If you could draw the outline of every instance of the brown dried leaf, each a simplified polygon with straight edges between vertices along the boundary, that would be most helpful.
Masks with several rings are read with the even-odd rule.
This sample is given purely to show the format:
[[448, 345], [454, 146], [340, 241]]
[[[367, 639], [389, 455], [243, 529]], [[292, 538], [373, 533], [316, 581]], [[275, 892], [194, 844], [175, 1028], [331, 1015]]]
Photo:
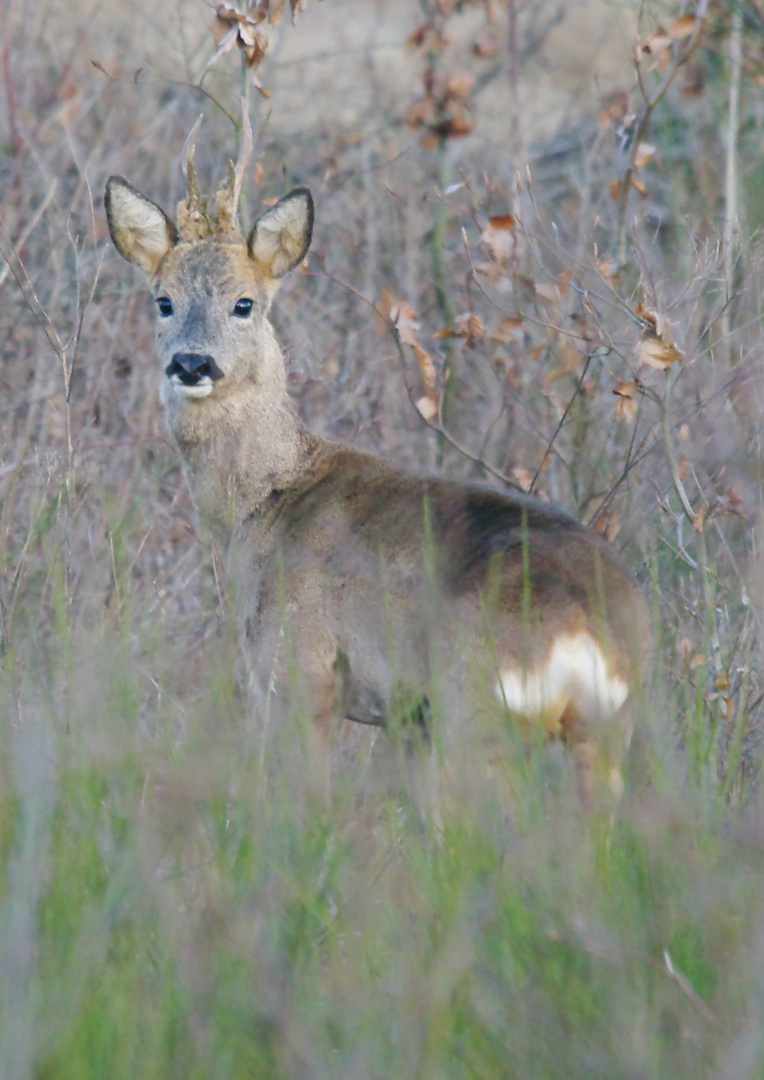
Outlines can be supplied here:
[[694, 32], [696, 21], [696, 16], [692, 14], [686, 14], [678, 18], [674, 24], [668, 29], [668, 35], [675, 40], [681, 39], [689, 36]]
[[207, 65], [206, 71], [225, 53], [229, 51], [234, 44], [244, 52], [247, 67], [254, 69], [261, 63], [268, 45], [268, 37], [263, 31], [259, 30], [257, 24], [265, 18], [267, 12], [263, 9], [255, 9], [251, 16], [230, 5], [221, 4], [217, 7], [212, 29], [213, 39], [217, 46], [216, 52]]
[[481, 319], [476, 314], [468, 312], [456, 317], [455, 322], [459, 329], [458, 332], [459, 336], [471, 339], [484, 336], [485, 332], [484, 326]]
[[660, 26], [648, 36], [641, 47], [642, 51], [650, 56], [653, 61], [651, 67], [662, 72], [667, 68], [673, 53], [673, 38]]
[[603, 101], [604, 106], [599, 118], [600, 127], [610, 123], [628, 128], [633, 122], [635, 117], [632, 109], [631, 96], [628, 91], [620, 91], [612, 94]]
[[[217, 44], [217, 49], [207, 64], [205, 69], [205, 73], [224, 55], [228, 52], [235, 46], [238, 35], [238, 28], [235, 26], [225, 32]], [[213, 28], [213, 37], [215, 36]]]
[[274, 26], [278, 24], [282, 16], [286, 4], [286, 0], [270, 0], [268, 7], [268, 14], [269, 22]]
[[616, 416], [617, 420], [624, 419], [627, 423], [631, 423], [637, 415], [639, 407], [638, 400], [638, 388], [635, 382], [627, 381], [629, 382], [620, 382], [618, 386], [613, 390], [613, 394], [619, 397], [616, 412]]
[[423, 382], [428, 389], [433, 389], [437, 381], [437, 371], [430, 355], [417, 341], [411, 343], [419, 367]]
[[290, 3], [292, 15], [292, 20], [293, 24], [296, 24], [299, 13], [304, 11], [306, 8], [307, 0], [290, 0]]
[[408, 44], [416, 48], [420, 48], [425, 52], [435, 55], [442, 53], [449, 43], [447, 39], [437, 27], [430, 22], [428, 22], [417, 28], [410, 36], [408, 40]]
[[481, 59], [493, 59], [497, 57], [501, 47], [498, 38], [489, 34], [485, 34], [474, 41], [472, 47], [472, 54]]
[[447, 79], [445, 87], [446, 93], [452, 97], [466, 99], [470, 96], [475, 87], [476, 81], [475, 77], [466, 72], [458, 72]]
[[699, 510], [694, 517], [692, 525], [694, 530], [699, 533], [703, 532], [704, 525], [707, 514], [707, 508], [704, 507]]
[[501, 265], [505, 265], [515, 251], [516, 239], [514, 231], [516, 222], [513, 216], [508, 215], [494, 216], [490, 217], [487, 225], [481, 233], [481, 240], [488, 248], [493, 259]]
[[618, 268], [615, 262], [602, 260], [595, 262], [595, 268], [607, 282], [613, 282], [618, 273]]
[[439, 404], [437, 400], [429, 396], [424, 396], [415, 401], [415, 406], [423, 418], [427, 421], [431, 421], [437, 418], [439, 413]]
[[657, 149], [654, 145], [645, 142], [638, 144], [635, 161], [636, 170], [641, 171], [656, 154]]
[[272, 95], [270, 91], [266, 89], [259, 79], [253, 71], [251, 77], [253, 85], [263, 99], [270, 99]]
[[594, 526], [595, 530], [605, 536], [608, 541], [613, 542], [618, 535], [621, 529], [621, 520], [616, 511], [611, 510], [607, 510], [597, 516]]
[[657, 370], [665, 370], [677, 361], [682, 359], [683, 353], [675, 346], [664, 341], [655, 335], [645, 338], [637, 344], [636, 349], [639, 361]]
[[645, 323], [649, 323], [653, 327], [657, 327], [658, 319], [657, 313], [645, 307], [642, 302], [639, 302], [635, 310], [635, 316]]
[[451, 118], [441, 126], [441, 131], [446, 137], [453, 138], [463, 138], [468, 136], [474, 129], [474, 123], [467, 115], [458, 115]]
[[521, 467], [516, 467], [512, 469], [512, 475], [521, 487], [523, 491], [530, 492], [533, 482], [533, 477], [529, 470]]
[[556, 286], [543, 283], [535, 283], [535, 290], [536, 294], [553, 306], [559, 306], [560, 298], [559, 292]]
[[520, 318], [507, 317], [502, 319], [495, 331], [489, 335], [490, 339], [503, 343], [507, 343], [517, 340], [522, 337], [523, 329], [523, 320]]
[[437, 119], [437, 110], [435, 102], [432, 97], [425, 97], [412, 102], [408, 108], [406, 114], [406, 122], [412, 129], [417, 130], [423, 126], [429, 127], [435, 124]]
[[418, 345], [418, 340], [416, 332], [419, 328], [415, 310], [405, 301], [401, 300], [391, 304], [389, 312], [389, 317], [397, 327], [400, 338], [403, 343], [410, 345]]

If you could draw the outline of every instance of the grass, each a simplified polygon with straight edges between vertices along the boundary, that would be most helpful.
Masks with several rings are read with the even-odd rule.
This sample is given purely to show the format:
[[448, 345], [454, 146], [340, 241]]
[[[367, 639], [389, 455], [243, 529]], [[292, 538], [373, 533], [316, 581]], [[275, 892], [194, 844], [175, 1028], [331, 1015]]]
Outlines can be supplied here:
[[[458, 796], [443, 801], [437, 828], [413, 796], [398, 741], [359, 730], [339, 732], [330, 801], [314, 791], [301, 711], [277, 731], [251, 702], [234, 629], [227, 623], [228, 589], [203, 542], [157, 400], [151, 313], [141, 284], [109, 249], [99, 199], [106, 176], [119, 171], [168, 207], [179, 194], [177, 158], [202, 102], [208, 115], [199, 140], [199, 174], [211, 185], [234, 141], [226, 120], [194, 89], [210, 53], [205, 5], [121, 6], [108, 1], [94, 10], [2, 7], [4, 111], [0, 128], [0, 330], [3, 396], [0, 472], [0, 1069], [3, 1078], [316, 1078], [752, 1078], [764, 1075], [764, 838], [761, 801], [762, 254], [755, 178], [762, 128], [756, 85], [760, 28], [753, 5], [745, 4], [739, 140], [740, 216], [731, 281], [719, 244], [728, 198], [725, 164], [730, 24], [726, 5], [715, 5], [702, 47], [654, 112], [649, 136], [658, 148], [629, 204], [629, 259], [614, 267], [620, 224], [608, 187], [619, 174], [617, 123], [598, 126], [610, 90], [629, 89], [632, 71], [607, 69], [599, 101], [588, 77], [571, 93], [572, 72], [595, 63], [551, 1], [518, 7], [518, 54], [510, 59], [529, 107], [511, 102], [505, 53], [493, 74], [470, 56], [482, 11], [453, 16], [438, 71], [488, 73], [474, 99], [475, 133], [432, 154], [400, 121], [418, 87], [422, 57], [404, 47], [421, 14], [415, 4], [312, 2], [261, 69], [273, 99], [259, 107], [257, 204], [304, 180], [318, 197], [317, 229], [308, 269], [286, 282], [273, 317], [290, 353], [292, 389], [313, 429], [383, 451], [414, 468], [486, 479], [488, 471], [427, 429], [408, 399], [425, 392], [414, 359], [381, 334], [373, 305], [407, 299], [442, 379], [442, 295], [457, 315], [476, 316], [472, 332], [449, 340], [451, 436], [493, 471], [524, 482], [606, 532], [641, 576], [655, 618], [656, 648], [644, 716], [628, 762], [626, 792], [614, 813], [581, 813], [569, 760], [554, 748], [524, 745], [510, 729], [493, 733], [490, 758], [452, 763]], [[669, 319], [683, 359], [664, 372], [640, 364], [638, 349], [649, 334], [637, 305]], [[626, 34], [612, 5], [581, 0], [575, 12], [606, 37], [611, 58]], [[499, 266], [484, 235], [489, 218], [516, 217], [511, 266]], [[509, 114], [537, 180], [516, 190], [504, 136]], [[204, 85], [232, 109], [239, 73], [221, 61]], [[618, 416], [615, 387], [639, 382], [636, 416]], [[670, 23], [677, 6], [650, 4], [644, 19]]]

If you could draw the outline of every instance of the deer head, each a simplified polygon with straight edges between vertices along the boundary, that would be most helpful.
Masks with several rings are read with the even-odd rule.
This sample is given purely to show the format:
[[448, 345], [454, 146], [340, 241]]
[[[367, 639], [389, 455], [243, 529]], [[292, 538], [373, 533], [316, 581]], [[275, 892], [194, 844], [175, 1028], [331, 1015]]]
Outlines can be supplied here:
[[284, 382], [283, 360], [270, 347], [272, 332], [266, 316], [281, 278], [303, 260], [312, 236], [314, 206], [308, 188], [295, 189], [260, 217], [245, 240], [239, 227], [235, 207], [242, 181], [239, 168], [233, 170], [227, 185], [219, 192], [211, 215], [198, 191], [191, 166], [188, 170], [189, 196], [179, 204], [176, 224], [162, 209], [119, 176], [112, 176], [106, 186], [105, 207], [112, 240], [122, 257], [149, 276], [157, 309], [157, 348], [166, 376], [161, 397], [169, 409], [191, 400], [227, 398], [245, 383]]

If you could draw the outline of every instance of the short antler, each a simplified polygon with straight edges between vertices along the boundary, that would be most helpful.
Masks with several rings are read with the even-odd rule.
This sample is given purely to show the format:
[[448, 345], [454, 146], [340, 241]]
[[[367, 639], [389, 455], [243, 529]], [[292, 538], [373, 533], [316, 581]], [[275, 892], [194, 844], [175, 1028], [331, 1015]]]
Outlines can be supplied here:
[[178, 204], [178, 228], [181, 239], [187, 240], [202, 239], [210, 235], [211, 229], [200, 194], [195, 170], [195, 142], [203, 117], [199, 115], [184, 144], [182, 169], [186, 181], [187, 197]]

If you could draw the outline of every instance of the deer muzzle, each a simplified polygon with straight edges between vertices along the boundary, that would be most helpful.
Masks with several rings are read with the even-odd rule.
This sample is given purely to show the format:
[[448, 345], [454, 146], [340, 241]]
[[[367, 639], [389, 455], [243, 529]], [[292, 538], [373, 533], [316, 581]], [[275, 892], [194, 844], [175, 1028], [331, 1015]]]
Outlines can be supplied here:
[[223, 374], [212, 356], [204, 354], [188, 353], [175, 353], [164, 371], [170, 381], [180, 388], [186, 388], [190, 389], [205, 386], [211, 388], [211, 383], [223, 378]]

